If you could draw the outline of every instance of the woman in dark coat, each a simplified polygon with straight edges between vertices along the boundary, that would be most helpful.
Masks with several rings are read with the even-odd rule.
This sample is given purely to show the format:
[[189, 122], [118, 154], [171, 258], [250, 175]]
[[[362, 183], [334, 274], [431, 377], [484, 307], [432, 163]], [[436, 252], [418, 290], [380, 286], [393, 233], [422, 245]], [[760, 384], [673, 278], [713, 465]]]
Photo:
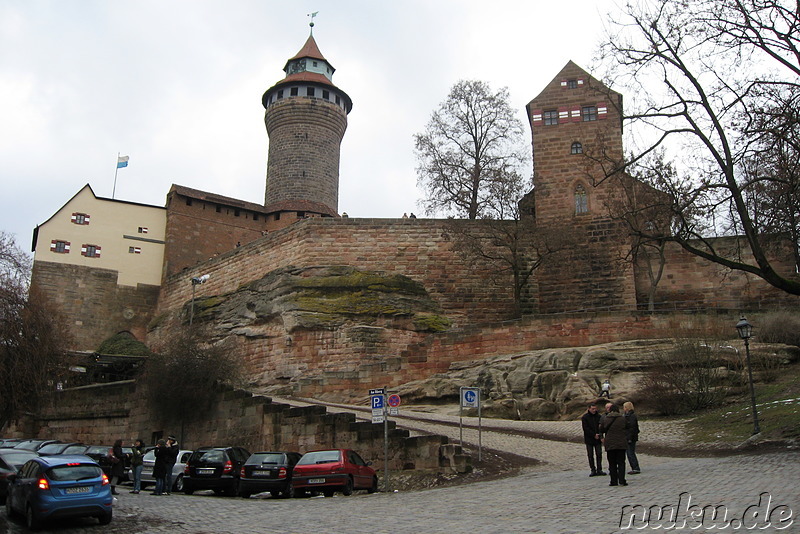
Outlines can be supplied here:
[[155, 461], [153, 469], [153, 476], [156, 481], [155, 489], [152, 493], [152, 495], [162, 495], [165, 491], [165, 486], [168, 467], [168, 463], [170, 454], [165, 440], [159, 439], [155, 451]]
[[609, 467], [609, 472], [611, 479], [610, 486], [627, 485], [626, 478], [625, 460], [627, 448], [627, 420], [619, 411], [619, 406], [612, 404], [600, 424], [600, 429], [604, 436], [603, 442], [606, 450]]
[[111, 464], [110, 473], [111, 477], [110, 486], [111, 484], [112, 495], [117, 495], [116, 489], [116, 485], [118, 485], [124, 475], [124, 469], [125, 467], [124, 462], [125, 458], [122, 449], [123, 441], [119, 439], [115, 441], [115, 442], [112, 448], [110, 457], [109, 457]]
[[627, 458], [632, 470], [627, 474], [638, 474], [641, 472], [636, 452], [636, 444], [638, 441], [639, 431], [638, 418], [635, 414], [633, 402], [624, 402], [623, 407], [624, 415], [628, 423], [627, 438], [628, 442], [627, 453]]

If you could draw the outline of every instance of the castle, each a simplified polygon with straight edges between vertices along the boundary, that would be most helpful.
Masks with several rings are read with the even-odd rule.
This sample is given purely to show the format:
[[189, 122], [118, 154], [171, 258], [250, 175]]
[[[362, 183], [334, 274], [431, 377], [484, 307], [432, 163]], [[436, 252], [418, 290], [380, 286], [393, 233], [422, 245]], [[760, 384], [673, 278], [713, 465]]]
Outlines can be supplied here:
[[[591, 152], [601, 150], [608, 157], [622, 158], [622, 97], [570, 61], [527, 107], [534, 154], [534, 190], [528, 197], [538, 228], [568, 229], [575, 239], [562, 261], [538, 269], [525, 291], [524, 319], [508, 324], [515, 306], [511, 284], [490, 284], [485, 265], [465, 259], [454, 250], [449, 225], [476, 222], [427, 219], [355, 219], [338, 214], [339, 149], [354, 102], [331, 81], [335, 69], [321, 53], [312, 35], [284, 67], [285, 77], [262, 94], [269, 148], [264, 206], [173, 184], [163, 207], [97, 197], [88, 184], [34, 231], [33, 287], [46, 293], [67, 316], [74, 334], [73, 350], [94, 351], [104, 339], [123, 331], [153, 346], [167, 341], [172, 330], [186, 324], [188, 305], [194, 311], [195, 300], [234, 294], [244, 286], [283, 269], [309, 269], [324, 266], [348, 266], [363, 272], [403, 275], [421, 286], [450, 326], [450, 331], [436, 334], [379, 317], [361, 325], [357, 317], [337, 326], [317, 329], [271, 318], [255, 320], [246, 328], [224, 330], [232, 349], [263, 381], [304, 382], [307, 391], [338, 391], [387, 373], [392, 384], [446, 369], [451, 362], [538, 346], [609, 341], [639, 335], [656, 324], [645, 316], [627, 320], [645, 306], [651, 283], [645, 265], [624, 260], [631, 248], [627, 229], [608, 214], [608, 203], [621, 194], [619, 182], [605, 179]], [[658, 288], [659, 307], [669, 309], [758, 309], [779, 304], [797, 305], [797, 301], [748, 273], [727, 271], [675, 247], [665, 249], [664, 273]], [[601, 328], [575, 316], [579, 312], [619, 314]], [[718, 247], [737, 247], [737, 237], [718, 239]], [[528, 330], [535, 317], [548, 325], [534, 334]], [[778, 266], [786, 273], [794, 272], [790, 257]], [[204, 274], [204, 285], [194, 283]]]

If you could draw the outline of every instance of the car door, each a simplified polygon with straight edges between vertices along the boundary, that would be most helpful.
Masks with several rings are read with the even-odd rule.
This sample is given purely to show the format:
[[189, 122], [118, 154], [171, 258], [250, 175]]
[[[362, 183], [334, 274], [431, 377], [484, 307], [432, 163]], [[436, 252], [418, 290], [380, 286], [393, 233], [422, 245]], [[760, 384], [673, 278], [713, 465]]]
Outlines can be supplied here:
[[24, 513], [26, 504], [32, 490], [33, 486], [38, 479], [41, 473], [41, 469], [37, 461], [30, 460], [22, 467], [12, 483], [9, 487], [9, 493], [8, 497], [11, 501], [11, 507], [20, 513]]
[[349, 450], [348, 453], [349, 462], [354, 466], [354, 483], [356, 488], [360, 488], [371, 487], [372, 483], [372, 479], [371, 475], [368, 471], [366, 463], [355, 451]]

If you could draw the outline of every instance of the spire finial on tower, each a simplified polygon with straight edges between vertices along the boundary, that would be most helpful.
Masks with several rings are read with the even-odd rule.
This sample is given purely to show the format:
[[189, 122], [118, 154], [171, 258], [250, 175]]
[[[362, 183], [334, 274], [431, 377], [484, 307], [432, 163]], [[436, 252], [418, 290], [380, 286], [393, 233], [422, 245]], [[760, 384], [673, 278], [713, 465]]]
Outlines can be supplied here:
[[311, 21], [309, 25], [311, 29], [310, 30], [310, 35], [313, 36], [313, 31], [314, 23], [313, 19], [316, 17], [319, 12], [317, 11], [306, 15], [311, 17]]

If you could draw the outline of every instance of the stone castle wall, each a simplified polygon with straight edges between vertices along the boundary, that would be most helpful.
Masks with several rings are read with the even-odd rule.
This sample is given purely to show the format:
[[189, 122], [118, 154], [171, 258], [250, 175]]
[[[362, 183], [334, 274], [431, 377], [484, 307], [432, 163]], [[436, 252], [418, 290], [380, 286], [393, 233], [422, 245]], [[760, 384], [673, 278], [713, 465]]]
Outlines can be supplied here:
[[153, 316], [159, 293], [159, 287], [141, 284], [136, 287], [118, 285], [118, 272], [113, 270], [40, 261], [34, 262], [32, 278], [36, 280], [36, 288], [48, 297], [63, 314], [73, 336], [71, 349], [95, 351], [104, 340], [122, 331], [128, 331], [140, 340], [145, 340], [148, 324]]

